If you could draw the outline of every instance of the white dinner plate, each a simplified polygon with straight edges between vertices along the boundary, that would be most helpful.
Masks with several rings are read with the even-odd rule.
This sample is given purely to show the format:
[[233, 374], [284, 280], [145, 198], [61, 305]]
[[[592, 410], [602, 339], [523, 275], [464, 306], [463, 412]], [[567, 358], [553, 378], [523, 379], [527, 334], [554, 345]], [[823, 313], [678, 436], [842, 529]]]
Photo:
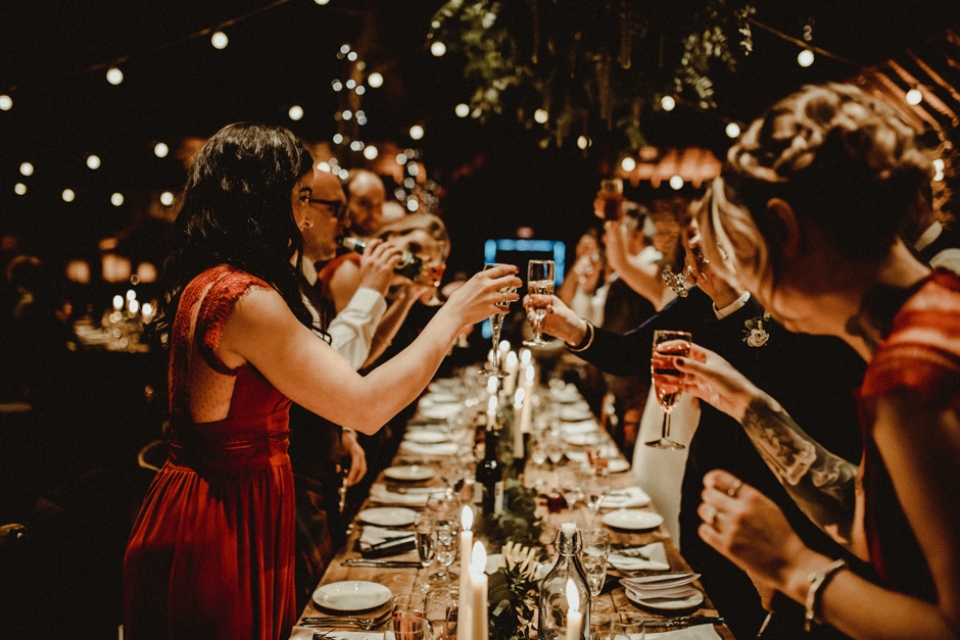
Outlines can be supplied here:
[[458, 396], [448, 392], [435, 392], [423, 397], [420, 403], [437, 404], [444, 404], [459, 403], [460, 399]]
[[574, 433], [576, 434], [564, 435], [561, 438], [568, 444], [576, 446], [583, 446], [596, 445], [600, 443], [600, 439], [598, 433]]
[[631, 530], [639, 530], [652, 529], [657, 527], [663, 523], [664, 519], [660, 514], [650, 511], [631, 509], [623, 509], [625, 510], [612, 511], [605, 514], [602, 519], [603, 523], [615, 528]]
[[320, 586], [313, 594], [313, 599], [317, 604], [326, 609], [338, 611], [359, 611], [371, 609], [381, 606], [390, 600], [393, 595], [389, 588], [381, 584], [364, 581], [343, 581]]
[[421, 481], [430, 479], [435, 476], [435, 471], [432, 467], [420, 465], [407, 465], [405, 466], [395, 466], [389, 467], [384, 470], [384, 474], [387, 478], [400, 481]]
[[678, 595], [673, 595], [666, 597], [662, 597], [646, 595], [641, 595], [629, 588], [626, 589], [626, 594], [629, 600], [639, 605], [647, 608], [663, 610], [674, 610], [689, 609], [697, 606], [702, 603], [704, 598], [703, 593], [691, 586], [689, 589]]
[[609, 459], [606, 468], [608, 473], [618, 473], [626, 471], [630, 469], [630, 463], [623, 459]]
[[378, 526], [392, 527], [405, 526], [416, 523], [418, 513], [412, 510], [400, 507], [381, 507], [379, 508], [372, 508], [363, 510], [358, 513], [358, 517], [361, 521]]
[[587, 406], [565, 406], [560, 408], [559, 412], [559, 418], [563, 421], [576, 422], [595, 419], [593, 414]]
[[423, 444], [435, 444], [449, 441], [449, 436], [438, 431], [421, 429], [417, 430], [408, 430], [403, 438], [408, 441]]

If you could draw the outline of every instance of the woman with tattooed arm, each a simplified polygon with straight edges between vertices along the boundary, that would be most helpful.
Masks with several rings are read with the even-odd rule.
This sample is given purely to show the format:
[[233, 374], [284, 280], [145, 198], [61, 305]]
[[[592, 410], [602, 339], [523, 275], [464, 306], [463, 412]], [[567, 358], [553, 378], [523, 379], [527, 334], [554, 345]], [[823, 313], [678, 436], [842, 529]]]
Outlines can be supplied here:
[[699, 536], [744, 569], [805, 606], [808, 620], [829, 624], [855, 638], [960, 638], [960, 277], [922, 265], [897, 236], [931, 174], [929, 162], [914, 146], [913, 133], [890, 109], [850, 85], [808, 87], [779, 102], [732, 146], [722, 176], [715, 181], [699, 216], [704, 252], [722, 275], [749, 290], [778, 321], [793, 331], [839, 336], [863, 357], [868, 366], [858, 395], [865, 450], [859, 468], [826, 450], [806, 434], [777, 403], [716, 354], [700, 347], [678, 362], [684, 389], [737, 419], [783, 487], [817, 525], [859, 557], [871, 562], [881, 579], [877, 585], [855, 574], [845, 564], [806, 548], [771, 500], [725, 471], [705, 475]]

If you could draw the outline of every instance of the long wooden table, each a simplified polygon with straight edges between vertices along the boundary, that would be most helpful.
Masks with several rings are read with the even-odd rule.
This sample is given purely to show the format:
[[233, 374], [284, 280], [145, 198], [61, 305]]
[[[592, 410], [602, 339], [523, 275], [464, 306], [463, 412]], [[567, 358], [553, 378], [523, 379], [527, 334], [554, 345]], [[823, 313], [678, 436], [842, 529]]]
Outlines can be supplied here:
[[[387, 586], [394, 593], [413, 591], [437, 570], [435, 565], [426, 569], [410, 568], [357, 567], [344, 566], [343, 562], [348, 559], [362, 557], [356, 549], [363, 525], [355, 520], [351, 528], [346, 546], [338, 552], [318, 586], [349, 580], [371, 581]], [[638, 608], [628, 599], [623, 586], [618, 586], [611, 591], [592, 598], [593, 631], [613, 614], [624, 612], [638, 612], [649, 618], [666, 618], [674, 615], [707, 616], [718, 615], [706, 593], [703, 603], [696, 609], [677, 612], [660, 612]], [[664, 544], [671, 572], [691, 572], [663, 525], [651, 531], [634, 532], [611, 529], [611, 542], [638, 546], [660, 541]], [[561, 523], [573, 521], [581, 528], [605, 525], [595, 523], [590, 512], [582, 503], [574, 509], [563, 508], [559, 513], [549, 513], [545, 500], [541, 502], [537, 512], [547, 517], [547, 526], [541, 539], [550, 554], [554, 553], [552, 542]], [[449, 456], [428, 456], [408, 453], [401, 448], [394, 460], [394, 465], [417, 464], [434, 466], [438, 471], [443, 464], [450, 464]], [[539, 480], [550, 486], [555, 472], [546, 467], [528, 464], [523, 476], [525, 486], [533, 486]], [[606, 479], [611, 490], [637, 486], [631, 472], [611, 473]], [[319, 609], [314, 602], [310, 602], [302, 612], [300, 622], [306, 617], [336, 617], [336, 613]], [[714, 629], [725, 640], [733, 640], [733, 633], [724, 625], [715, 625]], [[417, 560], [416, 551], [390, 557], [391, 560]], [[612, 445], [612, 439], [601, 428], [599, 432], [601, 439]], [[368, 497], [362, 508], [384, 506], [373, 502]], [[565, 458], [558, 466], [573, 467], [574, 463]], [[454, 586], [459, 569], [456, 563], [450, 568], [454, 575]], [[375, 484], [386, 484], [382, 472]], [[439, 486], [438, 473], [431, 482]], [[607, 575], [621, 575], [611, 568]], [[702, 586], [698, 580], [694, 585], [702, 591]], [[547, 398], [548, 394], [542, 392], [541, 397]], [[418, 507], [402, 505], [414, 509]]]

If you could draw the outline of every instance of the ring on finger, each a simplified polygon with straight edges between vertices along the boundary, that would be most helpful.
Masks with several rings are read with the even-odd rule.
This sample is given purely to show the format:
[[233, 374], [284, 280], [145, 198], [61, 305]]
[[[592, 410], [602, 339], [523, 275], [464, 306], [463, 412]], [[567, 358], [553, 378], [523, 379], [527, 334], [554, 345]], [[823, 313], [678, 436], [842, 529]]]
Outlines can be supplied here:
[[498, 305], [503, 307], [507, 306], [506, 292], [501, 292], [501, 300], [498, 304]]
[[709, 511], [709, 516], [703, 520], [710, 526], [715, 529], [715, 525], [717, 516], [717, 510], [713, 507], [709, 505], [705, 505]]
[[732, 498], [737, 498], [739, 490], [742, 486], [742, 482], [738, 479], [725, 491], [727, 495]]

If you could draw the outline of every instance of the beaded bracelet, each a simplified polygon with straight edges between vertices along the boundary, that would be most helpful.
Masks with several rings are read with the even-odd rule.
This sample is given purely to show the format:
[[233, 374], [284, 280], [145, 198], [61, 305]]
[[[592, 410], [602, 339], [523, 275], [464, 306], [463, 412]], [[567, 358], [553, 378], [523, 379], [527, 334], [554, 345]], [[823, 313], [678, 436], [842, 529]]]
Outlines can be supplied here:
[[828, 580], [837, 572], [847, 566], [847, 562], [843, 559], [837, 559], [819, 571], [809, 575], [810, 585], [807, 593], [805, 605], [805, 615], [804, 628], [806, 632], [810, 631], [812, 622], [820, 623], [816, 612], [820, 593]]

